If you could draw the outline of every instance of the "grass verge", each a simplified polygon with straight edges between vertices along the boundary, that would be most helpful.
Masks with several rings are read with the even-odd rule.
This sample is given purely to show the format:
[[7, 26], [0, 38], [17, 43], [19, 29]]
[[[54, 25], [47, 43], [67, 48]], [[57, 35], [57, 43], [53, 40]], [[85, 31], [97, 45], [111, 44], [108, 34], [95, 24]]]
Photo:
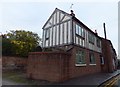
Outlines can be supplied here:
[[25, 73], [17, 71], [11, 71], [7, 72], [3, 72], [2, 74], [2, 78], [7, 79], [14, 82], [22, 84], [34, 85], [34, 84], [33, 80], [27, 79], [25, 75]]
[[6, 72], [3, 72], [2, 74], [2, 78], [7, 79], [11, 81], [25, 85], [49, 85], [53, 83], [47, 82], [49, 81], [39, 80], [34, 80], [26, 78], [26, 77], [25, 73], [18, 71], [10, 71]]

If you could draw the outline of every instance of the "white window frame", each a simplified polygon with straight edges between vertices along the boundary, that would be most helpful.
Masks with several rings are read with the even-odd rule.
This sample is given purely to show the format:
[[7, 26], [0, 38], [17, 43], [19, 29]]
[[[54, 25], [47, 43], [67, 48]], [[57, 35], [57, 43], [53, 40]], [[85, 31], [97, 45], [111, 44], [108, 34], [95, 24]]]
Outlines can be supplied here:
[[79, 35], [79, 25], [76, 24], [75, 27], [76, 25], [76, 34]]
[[75, 27], [76, 31], [75, 33], [80, 36], [84, 38], [85, 38], [85, 29], [80, 26], [81, 25], [75, 24], [76, 28]]
[[[85, 55], [85, 51], [81, 50], [78, 50], [76, 53], [76, 58], [75, 62], [76, 60], [75, 66], [86, 66]], [[80, 60], [82, 61], [79, 61]]]

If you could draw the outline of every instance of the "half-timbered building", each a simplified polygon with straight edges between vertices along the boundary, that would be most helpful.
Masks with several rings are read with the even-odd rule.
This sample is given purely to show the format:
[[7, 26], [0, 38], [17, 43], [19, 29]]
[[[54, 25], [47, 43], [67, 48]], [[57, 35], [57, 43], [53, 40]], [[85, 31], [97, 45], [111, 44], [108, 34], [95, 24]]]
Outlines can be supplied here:
[[75, 15], [72, 10], [71, 14], [69, 14], [56, 8], [55, 10], [48, 20], [43, 27], [43, 39], [42, 37], [43, 42], [42, 47], [45, 48], [56, 47], [60, 46], [58, 47], [64, 46], [75, 45], [89, 49], [94, 51], [102, 53], [101, 52], [101, 41], [98, 35], [92, 31], [85, 25], [79, 20], [75, 17]]
[[[116, 62], [116, 55], [114, 50], [112, 51], [108, 51], [111, 49], [112, 49], [110, 41], [103, 38], [99, 37], [96, 31], [94, 32], [90, 29], [83, 23], [75, 17], [75, 15], [71, 9], [71, 13], [69, 14], [61, 10], [56, 8], [43, 27], [42, 45], [43, 51], [44, 52], [34, 52], [29, 54], [28, 65], [27, 73], [28, 77], [31, 77], [35, 79], [42, 79], [52, 81], [59, 82], [72, 78], [89, 74], [91, 74], [99, 72], [111, 72], [115, 70], [115, 63], [113, 62], [113, 58]], [[51, 49], [50, 50], [46, 52], [46, 49]], [[106, 52], [106, 51], [108, 52], [106, 56]], [[115, 53], [112, 55], [110, 54]], [[107, 57], [108, 54], [109, 57]], [[108, 63], [109, 60], [109, 65]], [[114, 59], [113, 57], [114, 55]], [[108, 69], [109, 67], [109, 71]]]

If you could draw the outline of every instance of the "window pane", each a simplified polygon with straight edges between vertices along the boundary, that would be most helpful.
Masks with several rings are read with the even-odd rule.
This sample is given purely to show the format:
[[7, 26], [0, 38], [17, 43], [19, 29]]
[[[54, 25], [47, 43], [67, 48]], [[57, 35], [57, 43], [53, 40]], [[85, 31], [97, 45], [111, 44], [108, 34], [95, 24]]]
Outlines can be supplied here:
[[79, 63], [82, 63], [82, 58], [80, 52], [79, 55]]
[[82, 27], [82, 37], [85, 37], [85, 31]]
[[82, 62], [85, 63], [85, 54], [82, 50]]
[[98, 48], [99, 47], [100, 49], [100, 40], [97, 38], [96, 43]]
[[76, 62], [78, 65], [79, 61], [79, 55], [80, 54], [76, 53]]
[[92, 53], [89, 53], [90, 60], [90, 64], [95, 64], [95, 58], [94, 53], [90, 52]]
[[82, 36], [82, 29], [79, 25], [79, 35]]
[[95, 40], [95, 36], [90, 33], [88, 35], [89, 43], [90, 43], [94, 44]]
[[79, 27], [76, 23], [76, 34], [80, 35], [79, 34]]
[[78, 39], [80, 38], [76, 37], [76, 44], [80, 44], [78, 42]]
[[85, 55], [84, 51], [77, 51], [76, 56], [76, 63], [79, 64], [85, 64]]

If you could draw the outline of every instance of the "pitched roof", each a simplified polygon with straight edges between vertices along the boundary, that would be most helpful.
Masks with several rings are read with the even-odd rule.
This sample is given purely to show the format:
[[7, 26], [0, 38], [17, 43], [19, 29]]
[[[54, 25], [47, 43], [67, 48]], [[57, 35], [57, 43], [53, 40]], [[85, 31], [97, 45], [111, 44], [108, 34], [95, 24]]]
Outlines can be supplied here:
[[55, 12], [57, 12], [57, 11], [62, 13], [68, 16], [72, 17], [72, 16], [64, 11], [61, 10], [57, 8], [55, 8], [55, 9], [47, 21], [42, 28], [43, 30], [46, 25], [50, 20]]

